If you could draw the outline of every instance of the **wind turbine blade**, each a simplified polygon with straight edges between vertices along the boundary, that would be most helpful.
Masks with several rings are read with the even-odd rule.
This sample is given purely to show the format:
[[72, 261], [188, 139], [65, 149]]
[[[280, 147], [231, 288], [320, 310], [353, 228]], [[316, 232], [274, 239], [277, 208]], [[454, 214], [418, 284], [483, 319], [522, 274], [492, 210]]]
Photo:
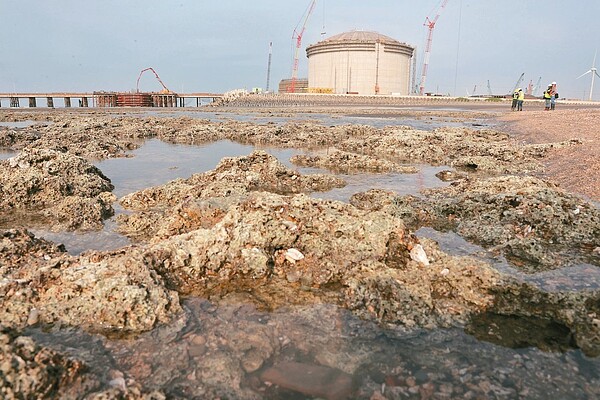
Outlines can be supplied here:
[[588, 71], [576, 78], [577, 79], [578, 79], [588, 74], [588, 73], [592, 73], [592, 70], [588, 70]]
[[594, 71], [595, 75], [599, 77], [600, 77], [600, 76], [597, 71]]

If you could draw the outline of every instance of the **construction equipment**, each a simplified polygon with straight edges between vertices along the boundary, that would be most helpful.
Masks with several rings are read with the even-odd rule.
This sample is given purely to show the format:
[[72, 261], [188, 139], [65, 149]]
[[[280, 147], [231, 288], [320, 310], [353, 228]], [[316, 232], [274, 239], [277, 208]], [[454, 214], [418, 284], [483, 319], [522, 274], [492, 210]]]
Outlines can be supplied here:
[[316, 0], [312, 0], [310, 5], [304, 15], [304, 19], [300, 30], [298, 32], [298, 26], [300, 25], [300, 21], [294, 30], [292, 36], [292, 40], [295, 40], [296, 44], [292, 72], [291, 82], [288, 88], [288, 92], [294, 93], [298, 74], [299, 54], [301, 46], [302, 39], [308, 20], [314, 9], [316, 4]]
[[533, 82], [531, 79], [529, 83], [527, 86], [526, 90], [526, 94], [531, 95], [532, 95], [533, 91]]
[[491, 81], [487, 80], [487, 84], [488, 94], [489, 96], [493, 96], [493, 93], [491, 87], [490, 82]]
[[272, 41], [271, 43], [270, 41], [269, 46], [268, 62], [267, 73], [266, 91], [268, 94], [270, 87], [270, 75], [271, 71], [272, 51]]
[[536, 84], [533, 89], [532, 94], [533, 96], [537, 96], [538, 90], [540, 89], [541, 81], [541, 76], [540, 76]]
[[139, 93], [139, 82], [141, 77], [144, 72], [149, 70], [153, 72], [156, 78], [163, 88], [160, 93], [165, 94], [169, 94], [174, 93], [166, 87], [155, 70], [151, 67], [141, 70], [141, 71], [137, 79], [136, 86], [136, 92]]
[[510, 93], [514, 93], [517, 89], [523, 80], [525, 72], [524, 74], [523, 72], [517, 81], [514, 87]]
[[432, 39], [433, 31], [441, 13], [447, 4], [449, 0], [442, 0], [442, 2], [438, 9], [435, 16], [431, 19], [427, 16], [423, 25], [428, 28], [428, 32], [426, 42], [422, 71], [419, 92], [420, 96], [424, 94], [426, 80], [431, 50], [432, 44]]

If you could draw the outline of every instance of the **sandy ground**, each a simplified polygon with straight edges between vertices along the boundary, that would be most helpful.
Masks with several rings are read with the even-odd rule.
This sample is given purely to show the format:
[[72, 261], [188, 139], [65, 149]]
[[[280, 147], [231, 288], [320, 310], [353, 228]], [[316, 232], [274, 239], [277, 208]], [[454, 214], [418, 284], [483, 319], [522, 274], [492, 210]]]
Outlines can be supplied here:
[[559, 104], [556, 111], [540, 111], [508, 112], [502, 114], [499, 118], [503, 128], [509, 131], [527, 143], [540, 143], [560, 141], [572, 139], [580, 139], [583, 144], [552, 150], [544, 161], [546, 168], [545, 177], [571, 192], [583, 195], [597, 202], [600, 200], [600, 109], [561, 109]]

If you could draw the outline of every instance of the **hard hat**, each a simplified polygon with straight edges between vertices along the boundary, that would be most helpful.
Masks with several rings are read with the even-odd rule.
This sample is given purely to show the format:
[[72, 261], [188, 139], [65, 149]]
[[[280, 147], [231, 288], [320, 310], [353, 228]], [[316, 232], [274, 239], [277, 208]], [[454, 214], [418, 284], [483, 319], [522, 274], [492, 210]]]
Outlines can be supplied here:
[[552, 85], [556, 85], [556, 82], [552, 82]]
[[522, 91], [522, 88], [518, 88], [518, 91]]

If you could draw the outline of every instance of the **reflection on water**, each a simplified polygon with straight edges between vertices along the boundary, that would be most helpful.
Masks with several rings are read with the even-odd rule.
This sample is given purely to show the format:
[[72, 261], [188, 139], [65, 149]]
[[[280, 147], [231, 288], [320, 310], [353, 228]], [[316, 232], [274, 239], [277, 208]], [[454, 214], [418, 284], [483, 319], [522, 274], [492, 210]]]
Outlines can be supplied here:
[[11, 158], [17, 155], [19, 153], [17, 152], [4, 150], [0, 149], [0, 160], [3, 160]]
[[[525, 343], [516, 341], [513, 347], [498, 346], [491, 340], [481, 341], [459, 329], [406, 332], [381, 328], [375, 324], [358, 319], [346, 310], [326, 304], [280, 309], [268, 314], [240, 300], [219, 305], [195, 297], [184, 301], [185, 315], [169, 325], [130, 339], [112, 340], [71, 330], [45, 333], [38, 329], [31, 329], [26, 332], [44, 344], [85, 360], [93, 374], [110, 377], [113, 370], [121, 371], [147, 389], [161, 389], [170, 398], [234, 398], [299, 399], [314, 398], [315, 393], [330, 394], [317, 397], [335, 399], [331, 393], [347, 391], [352, 399], [423, 399], [472, 399], [561, 398], [578, 399], [595, 398], [600, 392], [600, 359], [586, 359], [579, 350], [573, 350], [560, 327], [549, 329], [538, 321], [543, 330], [538, 337], [531, 331]], [[329, 373], [325, 376], [307, 377], [315, 368]], [[294, 366], [294, 374], [285, 374], [291, 362]], [[549, 343], [559, 337], [561, 343]], [[542, 341], [538, 338], [550, 338], [550, 342]], [[531, 328], [531, 321], [523, 327]], [[563, 353], [555, 354], [557, 348]]]
[[[119, 198], [125, 195], [148, 187], [161, 185], [178, 178], [187, 178], [196, 173], [201, 173], [214, 169], [223, 157], [238, 157], [250, 154], [255, 147], [228, 141], [220, 141], [200, 146], [169, 144], [156, 139], [146, 141], [140, 148], [130, 152], [133, 157], [106, 159], [95, 164], [111, 181], [115, 187], [113, 193]], [[313, 193], [312, 196], [333, 200], [348, 201], [353, 194], [375, 188], [392, 190], [400, 194], [416, 194], [423, 188], [447, 185], [434, 176], [442, 167], [420, 166], [420, 172], [416, 174], [399, 174], [395, 173], [379, 174], [337, 175], [348, 182], [348, 186], [321, 193]], [[69, 253], [76, 255], [88, 249], [99, 250], [111, 250], [131, 243], [128, 239], [115, 231], [116, 225], [115, 219], [118, 214], [125, 211], [115, 204], [115, 217], [105, 222], [105, 228], [99, 232], [77, 233], [54, 233], [37, 229], [32, 230], [35, 234], [58, 243], [64, 244]], [[296, 168], [289, 161], [292, 156], [303, 153], [302, 150], [261, 148], [278, 158], [287, 167], [296, 169], [302, 174], [317, 173], [327, 173], [327, 171], [310, 168]]]
[[[176, 112], [160, 111], [148, 111], [140, 114], [141, 116], [164, 117], [172, 118], [185, 116], [191, 118], [204, 119], [214, 122], [221, 122], [229, 120], [262, 124], [272, 123], [280, 125], [295, 122], [312, 122], [327, 126], [334, 126], [351, 124], [366, 125], [378, 128], [389, 126], [407, 126], [421, 130], [431, 130], [443, 127], [473, 127], [473, 119], [467, 121], [436, 116], [429, 116], [420, 118], [368, 115], [337, 115], [313, 113], [275, 113], [271, 114], [257, 113], [224, 113], [200, 111], [180, 111]], [[487, 126], [488, 122], [478, 121], [477, 127]]]
[[4, 122], [0, 122], [0, 127], [17, 128], [24, 128], [29, 127], [37, 123], [39, 123], [38, 122], [30, 120], [26, 120], [24, 121]]
[[504, 257], [493, 254], [482, 247], [467, 241], [457, 234], [451, 231], [447, 232], [441, 232], [424, 226], [415, 232], [416, 236], [429, 238], [437, 242], [441, 250], [449, 254], [460, 256], [470, 256], [487, 261], [502, 273], [522, 281], [530, 283], [548, 292], [591, 290], [600, 289], [600, 268], [590, 264], [581, 264], [564, 267], [558, 269], [540, 272], [532, 274], [522, 272], [510, 266]]
[[142, 146], [128, 154], [134, 157], [120, 158], [114, 158], [100, 161], [95, 164], [111, 181], [115, 188], [113, 192], [119, 198], [125, 195], [148, 187], [161, 185], [178, 178], [187, 178], [196, 173], [201, 173], [215, 168], [219, 161], [224, 157], [237, 157], [250, 154], [254, 147], [239, 144], [229, 141], [221, 141], [204, 145], [196, 146], [173, 144], [169, 144], [156, 139], [152, 139], [145, 142]]

